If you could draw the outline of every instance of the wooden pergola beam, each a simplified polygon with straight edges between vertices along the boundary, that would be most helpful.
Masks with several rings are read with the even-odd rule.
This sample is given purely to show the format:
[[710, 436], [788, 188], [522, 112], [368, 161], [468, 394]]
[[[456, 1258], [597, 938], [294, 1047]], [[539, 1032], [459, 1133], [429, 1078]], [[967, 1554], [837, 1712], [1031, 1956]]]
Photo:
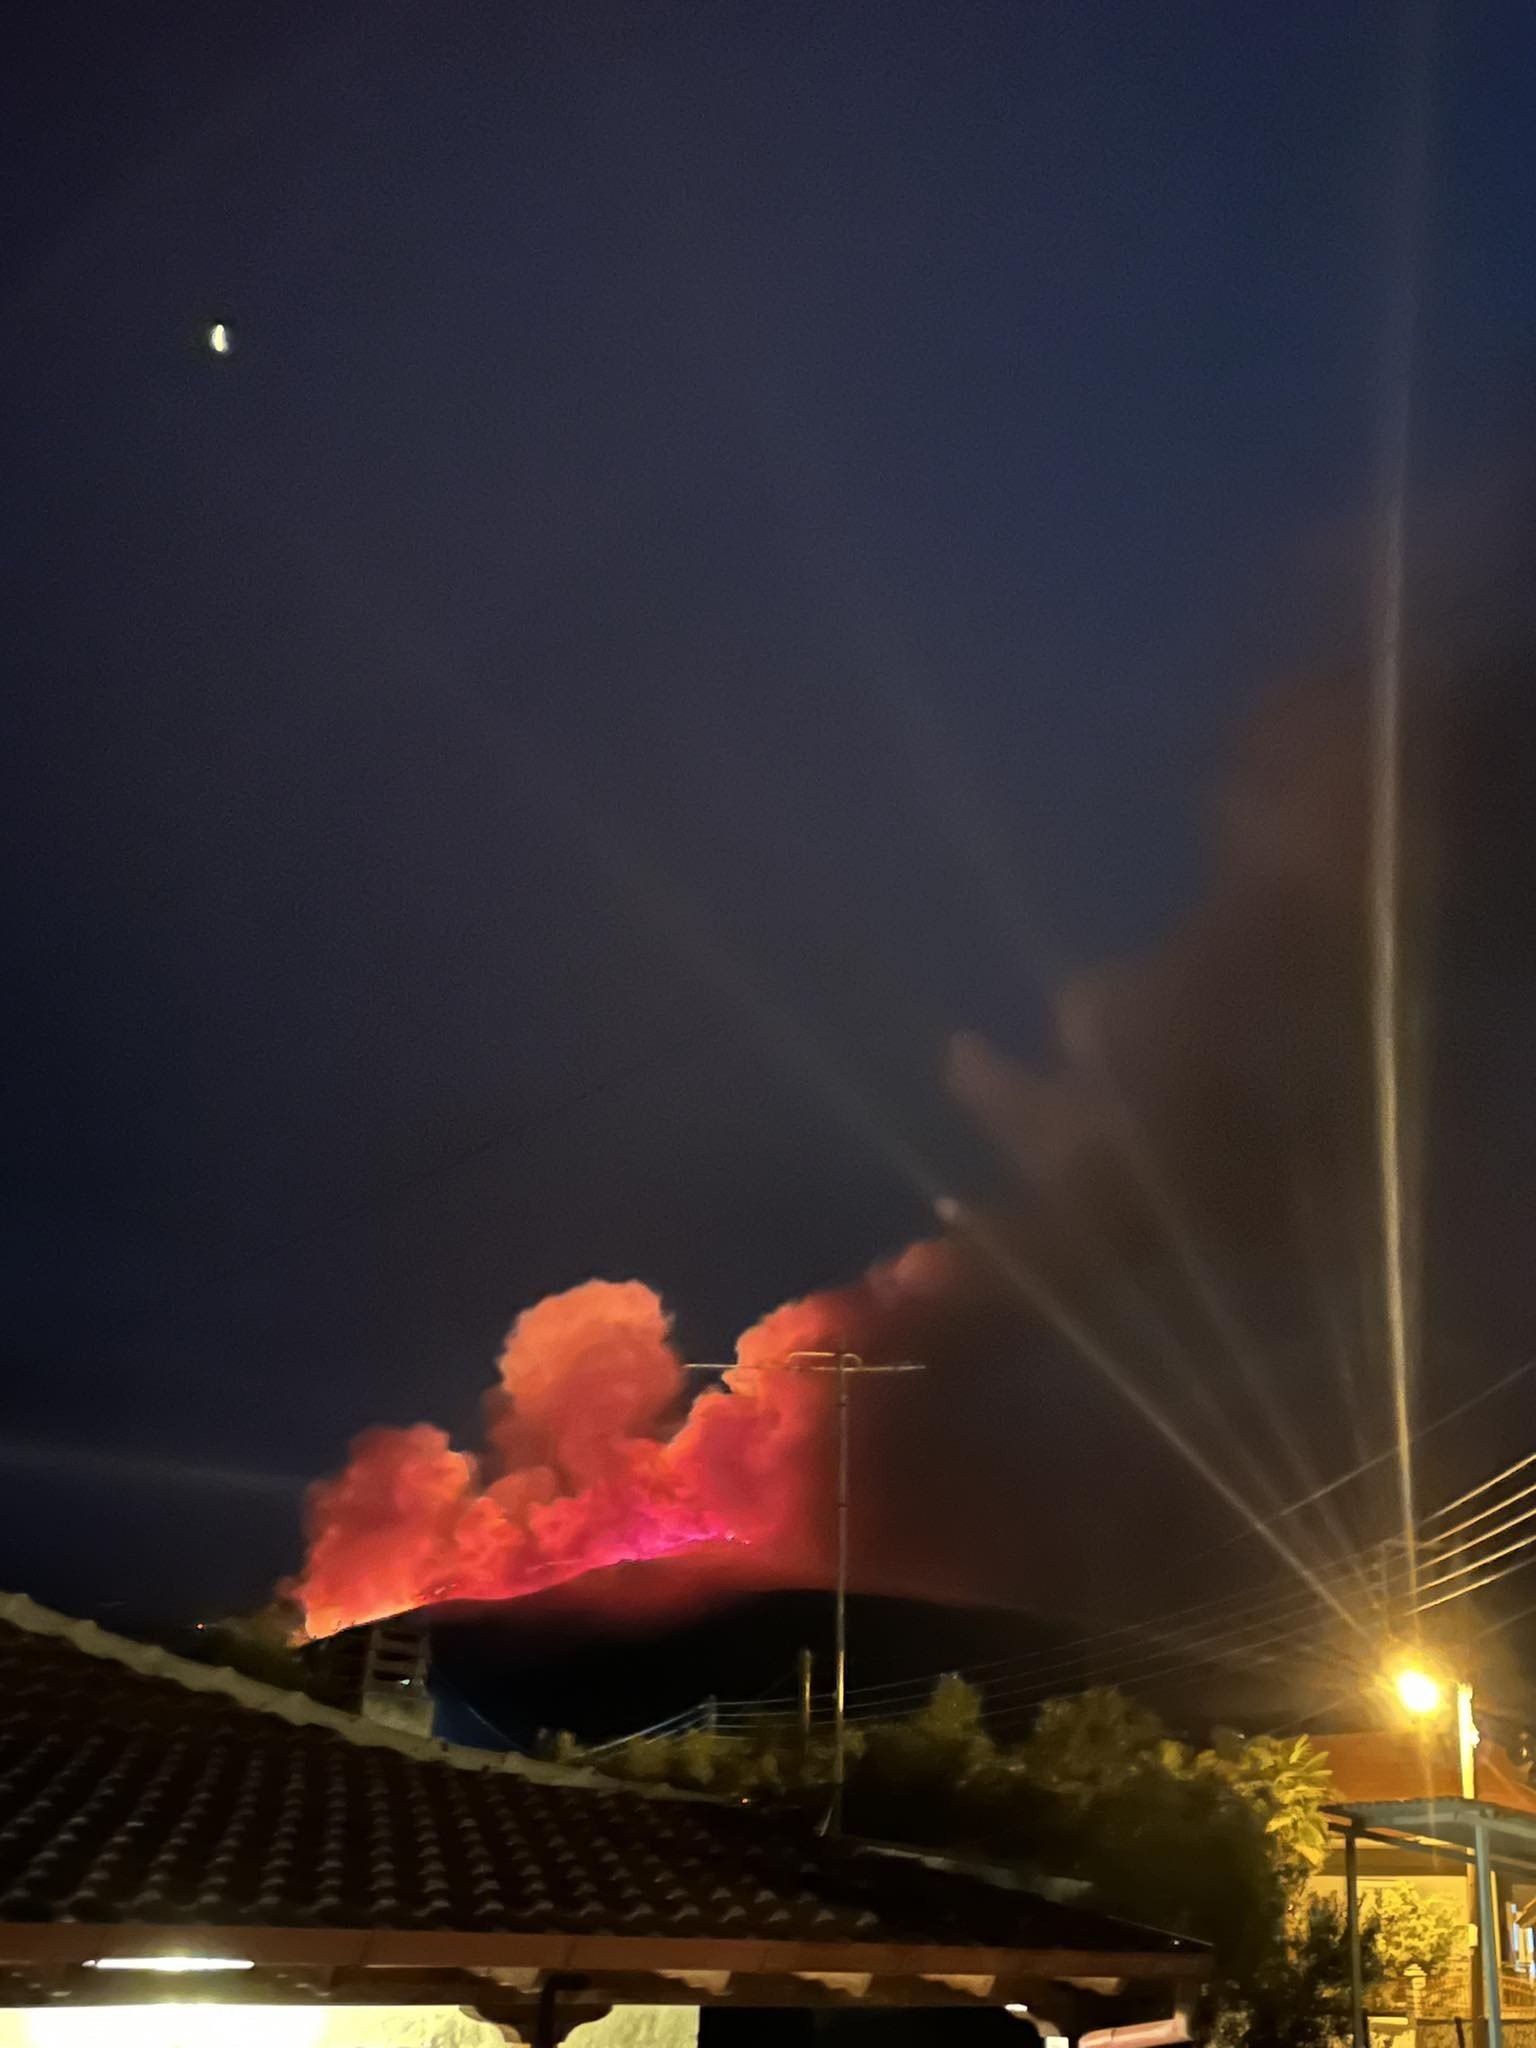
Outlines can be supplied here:
[[863, 1943], [828, 1944], [731, 1939], [582, 1936], [361, 1929], [70, 1924], [0, 1923], [0, 1965], [50, 1966], [171, 1954], [238, 1958], [266, 1968], [444, 1971], [536, 1970], [567, 1975], [725, 1972], [733, 1976], [862, 1975], [933, 1980], [960, 1977], [1199, 1982], [1208, 1974], [1208, 1959], [1195, 1949], [1160, 1952], [945, 1947]]
[[597, 1977], [549, 1975], [533, 1987], [506, 1987], [483, 1975], [457, 1970], [258, 1970], [215, 1976], [129, 1978], [73, 1965], [49, 1970], [8, 1972], [0, 1981], [0, 2006], [110, 2008], [161, 2003], [240, 2007], [451, 2006], [472, 2009], [491, 2024], [512, 2030], [528, 2042], [604, 2015], [618, 2006], [686, 2005], [704, 2009], [863, 2010], [890, 2008], [973, 2010], [1006, 2004], [1026, 2006], [1033, 2012], [1104, 2024], [1111, 2002], [1053, 1981], [1023, 1977], [1000, 1981], [986, 1999], [924, 1978], [871, 1978], [857, 1986], [822, 1983], [794, 1975], [735, 1976], [719, 1988], [692, 1988], [678, 1980], [643, 1973]]
[[644, 1973], [540, 1977], [534, 1984], [504, 1985], [482, 1973], [457, 1970], [351, 1969], [257, 1970], [219, 1975], [171, 1977], [146, 1973], [143, 1978], [70, 1966], [0, 1971], [0, 2007], [43, 2002], [106, 2006], [162, 2001], [230, 2005], [345, 2004], [471, 2004], [497, 2019], [533, 2013], [547, 1984], [556, 1982], [562, 2003], [610, 2008], [615, 2004], [827, 2008], [902, 2006], [974, 2010], [989, 2005], [1051, 2003], [1079, 1988], [1029, 1976], [995, 1980], [984, 1995], [925, 1977], [807, 1978], [800, 1974], [718, 1975], [691, 1983], [670, 1974]]

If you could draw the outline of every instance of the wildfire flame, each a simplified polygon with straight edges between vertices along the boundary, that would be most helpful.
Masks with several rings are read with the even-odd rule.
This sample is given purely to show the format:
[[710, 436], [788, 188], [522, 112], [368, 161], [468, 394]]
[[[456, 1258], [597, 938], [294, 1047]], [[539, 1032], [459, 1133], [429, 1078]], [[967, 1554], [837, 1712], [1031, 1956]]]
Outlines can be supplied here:
[[515, 1321], [499, 1360], [499, 1382], [487, 1403], [484, 1456], [455, 1449], [444, 1432], [431, 1424], [370, 1430], [356, 1440], [344, 1471], [313, 1486], [308, 1503], [309, 1549], [303, 1571], [287, 1590], [303, 1609], [306, 1631], [317, 1638], [369, 1620], [445, 1602], [513, 1600], [613, 1564], [672, 1556], [706, 1544], [772, 1545], [804, 1525], [819, 1478], [828, 1388], [821, 1378], [785, 1369], [794, 1351], [866, 1342], [937, 1281], [942, 1246], [919, 1246], [850, 1287], [785, 1304], [742, 1335], [724, 1386], [703, 1392], [677, 1420], [691, 1388], [671, 1339], [671, 1319], [656, 1293], [643, 1283], [593, 1280], [538, 1302]]

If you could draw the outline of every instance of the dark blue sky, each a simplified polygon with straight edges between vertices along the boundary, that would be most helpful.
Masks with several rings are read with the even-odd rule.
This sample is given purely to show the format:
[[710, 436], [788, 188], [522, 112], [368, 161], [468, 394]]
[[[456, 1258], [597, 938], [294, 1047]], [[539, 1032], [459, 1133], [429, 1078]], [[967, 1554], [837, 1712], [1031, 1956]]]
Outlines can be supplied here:
[[[1369, 501], [1406, 28], [1399, 5], [888, 4], [442, 5], [38, 10], [5, 83], [4, 513], [5, 1427], [16, 1463], [0, 1577], [74, 1605], [128, 1598], [148, 1577], [174, 1602], [247, 1596], [292, 1560], [292, 1499], [50, 1462], [49, 1446], [285, 1474], [323, 1469], [367, 1420], [469, 1422], [503, 1326], [521, 1302], [591, 1271], [643, 1274], [676, 1301], [688, 1342], [711, 1351], [774, 1299], [849, 1273], [928, 1224], [891, 1148], [915, 1148], [942, 1184], [983, 1190], [992, 1171], [937, 1079], [947, 1034], [973, 1024], [1027, 1054], [1041, 1039], [1040, 973], [1152, 946], [1196, 891], [1210, 787], [1263, 679], [1311, 655], [1339, 624], [1339, 558]], [[1536, 327], [1532, 11], [1468, 0], [1444, 7], [1435, 53], [1417, 424], [1420, 473], [1476, 473], [1512, 425]], [[197, 346], [214, 318], [236, 338], [227, 361]]]

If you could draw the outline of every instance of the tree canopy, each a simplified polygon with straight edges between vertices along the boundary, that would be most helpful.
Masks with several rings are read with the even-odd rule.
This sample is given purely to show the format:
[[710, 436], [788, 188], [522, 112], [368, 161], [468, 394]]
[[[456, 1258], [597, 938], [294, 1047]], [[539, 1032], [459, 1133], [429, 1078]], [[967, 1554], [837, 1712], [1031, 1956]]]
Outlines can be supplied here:
[[[844, 1812], [848, 1831], [869, 1839], [935, 1846], [1074, 1884], [1105, 1910], [1211, 1943], [1214, 1953], [1213, 2007], [1256, 2048], [1312, 2048], [1337, 2030], [1348, 1978], [1341, 1917], [1322, 1903], [1301, 1904], [1304, 1881], [1326, 1856], [1327, 1763], [1306, 1738], [1218, 1736], [1204, 1749], [1172, 1738], [1154, 1713], [1118, 1691], [1100, 1689], [1044, 1703], [1018, 1741], [1002, 1742], [987, 1730], [981, 1696], [961, 1679], [951, 1676], [916, 1714], [850, 1727]], [[746, 1731], [640, 1739], [592, 1762], [617, 1776], [816, 1810], [824, 1804], [830, 1771], [830, 1734], [819, 1725], [806, 1738], [793, 1722], [767, 1720]], [[581, 1751], [566, 1737], [560, 1753], [578, 1759]]]
[[1409, 1882], [1401, 1881], [1361, 1889], [1362, 1918], [1373, 1927], [1382, 1972], [1388, 1978], [1399, 1979], [1416, 1969], [1431, 1977], [1447, 1970], [1463, 1950], [1467, 1937], [1463, 1911], [1449, 1898], [1430, 1893]]

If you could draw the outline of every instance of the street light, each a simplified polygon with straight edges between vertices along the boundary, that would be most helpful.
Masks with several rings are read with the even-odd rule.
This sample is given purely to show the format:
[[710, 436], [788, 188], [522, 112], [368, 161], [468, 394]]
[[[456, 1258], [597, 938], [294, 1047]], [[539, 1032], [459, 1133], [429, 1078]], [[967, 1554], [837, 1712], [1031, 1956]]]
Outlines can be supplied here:
[[1396, 1675], [1395, 1688], [1400, 1702], [1407, 1711], [1416, 1716], [1430, 1715], [1438, 1711], [1443, 1697], [1442, 1686], [1431, 1674], [1409, 1666]]
[[[1456, 1681], [1455, 1691], [1460, 1797], [1471, 1802], [1477, 1798], [1475, 1753], [1480, 1739], [1473, 1712], [1473, 1687], [1469, 1681]], [[1409, 1665], [1398, 1670], [1393, 1681], [1398, 1699], [1404, 1708], [1416, 1718], [1424, 1718], [1439, 1712], [1444, 1699], [1445, 1687], [1439, 1679], [1421, 1666]]]
[[[1498, 1933], [1494, 1885], [1485, 1829], [1474, 1827], [1474, 1855], [1467, 1865], [1467, 1918], [1472, 1946], [1469, 1958], [1470, 2001], [1474, 2020], [1489, 2021], [1494, 2039], [1502, 2040], [1498, 1969]], [[1460, 1799], [1473, 1804], [1477, 1799], [1476, 1752], [1480, 1738], [1474, 1715], [1473, 1685], [1469, 1680], [1457, 1680], [1454, 1684]], [[1445, 1689], [1436, 1677], [1419, 1667], [1409, 1665], [1398, 1672], [1395, 1682], [1399, 1702], [1413, 1715], [1422, 1718], [1440, 1711]], [[1475, 2028], [1476, 2037], [1481, 2038], [1482, 2028]]]

